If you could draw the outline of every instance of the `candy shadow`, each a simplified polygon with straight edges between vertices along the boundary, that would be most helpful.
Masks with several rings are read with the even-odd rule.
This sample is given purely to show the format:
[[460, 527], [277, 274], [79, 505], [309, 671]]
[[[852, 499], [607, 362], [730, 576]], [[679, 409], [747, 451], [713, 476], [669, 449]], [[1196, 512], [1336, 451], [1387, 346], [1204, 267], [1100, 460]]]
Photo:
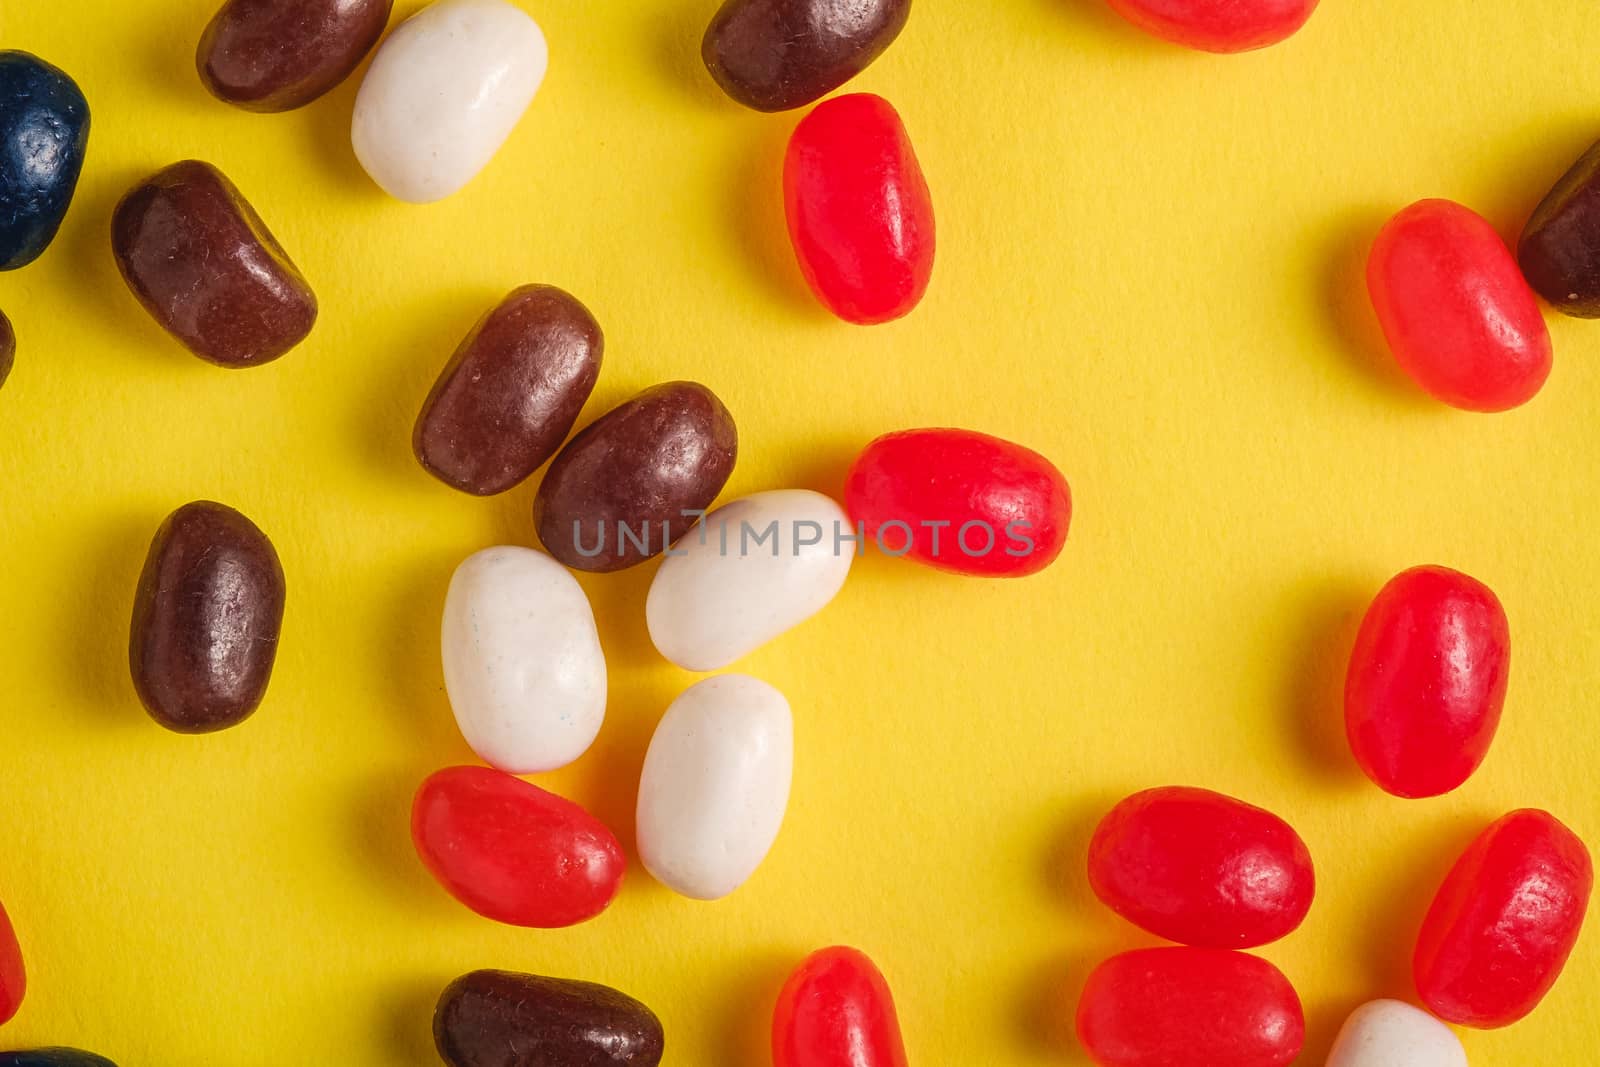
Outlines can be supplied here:
[[1281, 682], [1285, 729], [1291, 746], [1307, 769], [1329, 784], [1357, 786], [1365, 780], [1351, 755], [1344, 729], [1343, 690], [1349, 659], [1366, 608], [1377, 586], [1353, 578], [1321, 582], [1296, 597], [1296, 616], [1302, 621], [1286, 642], [1288, 670]]
[[430, 770], [457, 763], [478, 762], [458, 731], [444, 685], [441, 660], [439, 624], [451, 574], [465, 555], [431, 558], [403, 575], [397, 572], [388, 588], [392, 603], [386, 615], [389, 629], [382, 642], [384, 661], [375, 665], [390, 688], [386, 699], [396, 710], [396, 724]]
[[1121, 794], [1104, 793], [1088, 799], [1080, 798], [1073, 802], [1065, 819], [1044, 850], [1039, 871], [1042, 888], [1051, 899], [1064, 903], [1071, 911], [1088, 916], [1102, 915], [1108, 919], [1107, 931], [1120, 927], [1131, 932], [1131, 928], [1100, 903], [1087, 880], [1087, 860], [1090, 843], [1101, 820], [1131, 789]]
[[755, 964], [742, 967], [736, 979], [730, 980], [713, 1000], [719, 1007], [717, 1027], [722, 1055], [717, 1058], [719, 1063], [755, 1065], [770, 1063], [772, 1040], [772, 1021], [778, 998], [785, 982], [804, 957], [774, 952], [765, 953]]
[[[1396, 860], [1372, 890], [1364, 958], [1366, 982], [1371, 997], [1390, 997], [1411, 1002], [1416, 993], [1412, 976], [1412, 953], [1422, 922], [1449, 869], [1477, 834], [1492, 820], [1490, 816], [1450, 817], [1414, 837], [1409, 853], [1396, 849]], [[1419, 804], [1427, 801], [1394, 801], [1398, 804]]]
[[80, 184], [55, 247], [45, 254], [62, 256], [71, 271], [70, 283], [62, 291], [87, 295], [76, 306], [89, 313], [111, 350], [150, 349], [161, 358], [180, 358], [192, 365], [194, 358], [156, 323], [129, 289], [117, 266], [111, 243], [113, 213], [122, 196], [157, 170], [157, 166], [139, 169], [123, 168], [110, 177], [100, 176]]
[[396, 983], [384, 1000], [379, 1021], [385, 1049], [397, 1064], [432, 1064], [438, 1061], [432, 1030], [432, 1022], [439, 998], [451, 979], [425, 978], [419, 975], [402, 983]]
[[61, 598], [62, 612], [54, 626], [60, 650], [50, 659], [60, 672], [59, 680], [78, 705], [91, 709], [99, 728], [113, 725], [131, 728], [148, 727], [131, 680], [128, 653], [129, 630], [135, 593], [149, 547], [163, 516], [155, 514], [130, 513], [98, 527], [79, 557], [87, 562], [74, 589], [67, 589]]
[[387, 897], [404, 898], [403, 904], [418, 924], [441, 923], [473, 918], [470, 912], [456, 902], [431, 878], [412, 845], [409, 831], [412, 800], [423, 779], [437, 767], [424, 770], [392, 770], [363, 780], [356, 794], [350, 826], [350, 873], [375, 883]]
[[744, 110], [721, 91], [706, 69], [701, 54], [701, 43], [721, 0], [708, 0], [704, 3], [686, 2], [669, 5], [649, 26], [652, 57], [660, 76], [701, 106], [727, 114]]
[[201, 102], [217, 107], [228, 107], [208, 92], [200, 78], [197, 59], [198, 44], [215, 11], [215, 7], [205, 10], [203, 14], [190, 14], [199, 10], [176, 5], [167, 8], [164, 16], [159, 9], [147, 11], [152, 17], [140, 20], [146, 35], [140, 40], [140, 62], [143, 84], [157, 89], [189, 109]]
[[808, 489], [831, 497], [842, 504], [846, 478], [850, 467], [865, 444], [862, 439], [839, 437], [808, 442], [804, 453], [791, 465], [783, 468], [784, 485]]
[[341, 193], [370, 201], [388, 200], [388, 195], [368, 175], [356, 157], [352, 142], [351, 129], [355, 99], [376, 47], [355, 71], [331, 91], [295, 112], [278, 117], [285, 120], [294, 117], [304, 138], [307, 158], [314, 160], [336, 184]]
[[1306, 1037], [1300, 1061], [1312, 1063], [1324, 1062], [1340, 1030], [1351, 1013], [1367, 1000], [1356, 998], [1346, 998], [1339, 1000], [1321, 1002], [1305, 1007]]
[[1370, 208], [1352, 211], [1332, 221], [1320, 243], [1326, 250], [1321, 260], [1326, 264], [1322, 308], [1325, 319], [1350, 367], [1386, 399], [1413, 410], [1437, 411], [1439, 406], [1408, 377], [1389, 351], [1366, 287], [1366, 263], [1373, 239], [1400, 204], [1389, 210]]
[[[1534, 132], [1506, 138], [1517, 147], [1494, 153], [1493, 158], [1507, 162], [1502, 172], [1504, 180], [1476, 209], [1492, 222], [1514, 253], [1527, 219], [1556, 183], [1600, 137], [1600, 123], [1580, 114], [1559, 120], [1559, 128], [1550, 129], [1550, 122], [1537, 123]], [[1539, 151], [1530, 152], [1522, 147], [1530, 141], [1539, 142]]]
[[732, 178], [733, 191], [725, 199], [728, 206], [727, 225], [753, 276], [762, 280], [762, 285], [782, 307], [814, 323], [830, 323], [834, 318], [812, 294], [801, 272], [789, 239], [783, 203], [783, 165], [789, 136], [797, 120], [778, 118], [750, 131], [747, 151], [739, 157]]
[[1128, 56], [1151, 58], [1184, 58], [1187, 50], [1145, 32], [1117, 14], [1105, 0], [1032, 0], [1050, 20], [1091, 34], [1097, 39], [1093, 42], [1082, 42], [1084, 51], [1097, 51], [1112, 46]]
[[1075, 1021], [1077, 1006], [1089, 975], [1103, 961], [1131, 947], [1126, 941], [1114, 941], [1108, 937], [1082, 949], [1063, 952], [1040, 962], [1022, 978], [1016, 1004], [1016, 1027], [1021, 1044], [1032, 1054], [1061, 1063], [1088, 1065], [1093, 1063], [1076, 1037]]

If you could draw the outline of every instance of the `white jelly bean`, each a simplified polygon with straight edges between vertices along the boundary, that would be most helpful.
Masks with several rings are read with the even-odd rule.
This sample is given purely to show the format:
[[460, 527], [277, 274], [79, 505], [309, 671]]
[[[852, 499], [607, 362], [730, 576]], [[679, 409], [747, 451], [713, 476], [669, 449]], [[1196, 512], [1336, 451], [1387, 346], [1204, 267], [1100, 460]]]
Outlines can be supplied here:
[[752, 875], [775, 842], [787, 805], [793, 766], [793, 725], [788, 701], [775, 688], [750, 676], [731, 674], [706, 679], [686, 690], [672, 703], [655, 731], [644, 762], [637, 805], [637, 841], [642, 863], [661, 883], [690, 898], [714, 901], [734, 891]]
[[452, 577], [446, 598], [442, 630], [443, 667], [448, 696], [463, 736], [480, 757], [498, 769], [521, 775], [551, 770], [575, 761], [593, 743], [604, 718], [607, 690], [606, 668], [591, 607], [580, 585], [567, 569], [543, 553], [520, 547], [497, 547], [480, 551], [463, 562]]
[[531, 17], [506, 0], [438, 0], [399, 26], [379, 48], [358, 92], [352, 125], [352, 142], [358, 159], [374, 181], [396, 198], [418, 204], [439, 200], [457, 191], [483, 169], [506, 140], [538, 90], [547, 69], [548, 55], [544, 35]]
[[853, 532], [845, 511], [829, 497], [803, 489], [757, 493], [728, 503], [707, 516], [705, 523], [681, 539], [657, 571], [647, 598], [646, 611], [649, 633], [658, 650], [673, 663], [691, 670], [716, 670], [728, 665], [819, 612], [841, 589], [850, 570], [855, 545], [838, 539]]
[[1350, 1015], [1340, 1032], [1326, 1062], [1328, 1067], [1467, 1067], [1467, 1057], [1459, 1040], [1451, 1029], [1428, 1013], [1400, 1001], [1381, 999], [1364, 1004]]

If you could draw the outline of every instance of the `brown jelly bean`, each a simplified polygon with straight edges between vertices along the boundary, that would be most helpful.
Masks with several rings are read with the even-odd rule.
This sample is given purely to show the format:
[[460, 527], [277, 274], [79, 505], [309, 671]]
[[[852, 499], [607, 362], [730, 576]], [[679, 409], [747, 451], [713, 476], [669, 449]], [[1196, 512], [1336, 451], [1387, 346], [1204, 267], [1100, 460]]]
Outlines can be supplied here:
[[222, 504], [202, 501], [180, 507], [162, 525], [154, 538], [138, 587], [131, 630], [130, 663], [135, 688], [150, 715], [163, 726], [181, 733], [205, 733], [232, 727], [250, 716], [262, 702], [274, 664], [285, 601], [285, 578], [272, 543], [248, 518]]
[[435, 1013], [434, 1032], [437, 1050], [449, 1067], [657, 1067], [661, 1059], [665, 1040], [660, 1022], [647, 1006], [613, 989], [593, 983], [483, 970], [459, 978], [444, 991]]
[[14, 364], [15, 350], [15, 336], [11, 325], [4, 313], [0, 311], [0, 385], [4, 384]]
[[280, 112], [306, 105], [344, 80], [375, 45], [389, 18], [393, 0], [228, 0], [208, 25], [198, 46], [196, 61], [202, 82], [216, 98], [254, 112]]
[[1600, 144], [1593, 145], [1565, 174], [1535, 210], [1525, 228], [1518, 246], [1519, 263], [1530, 286], [1562, 313], [1581, 318], [1600, 318]]
[[912, 0], [727, 0], [714, 17], [703, 40], [702, 56], [712, 76], [730, 97], [746, 106], [765, 112], [788, 110], [814, 102], [857, 75], [884, 52], [901, 32], [909, 15]]
[[696, 520], [693, 512], [707, 509], [730, 477], [737, 456], [737, 432], [732, 417], [714, 394], [698, 383], [678, 381], [655, 386], [610, 411], [574, 437], [555, 458], [534, 501], [534, 520], [540, 539], [552, 556], [570, 567], [587, 571], [617, 571], [650, 559], [686, 533]]
[[424, 404], [413, 435], [413, 449], [423, 467], [450, 486], [479, 496], [503, 492], [523, 481], [554, 455], [572, 428], [597, 379], [602, 361], [603, 337], [599, 326], [585, 307], [569, 294], [553, 286], [531, 285], [517, 289], [481, 319], [453, 355]]
[[305, 280], [251, 206], [220, 171], [204, 162], [184, 161], [168, 167], [125, 194], [113, 216], [113, 248], [120, 269], [129, 287], [158, 323], [200, 358], [230, 368], [254, 366], [279, 358], [307, 336], [317, 316], [317, 300]]

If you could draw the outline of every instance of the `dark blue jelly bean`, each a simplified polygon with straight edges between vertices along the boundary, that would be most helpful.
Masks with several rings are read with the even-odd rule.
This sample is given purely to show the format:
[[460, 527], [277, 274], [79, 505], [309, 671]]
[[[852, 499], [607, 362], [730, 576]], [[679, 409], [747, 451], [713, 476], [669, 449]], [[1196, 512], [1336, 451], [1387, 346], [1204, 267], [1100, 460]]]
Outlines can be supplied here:
[[57, 1047], [26, 1051], [0, 1053], [0, 1067], [117, 1067], [111, 1061], [97, 1055], [73, 1049]]
[[70, 205], [84, 160], [90, 121], [88, 104], [75, 82], [61, 70], [24, 51], [0, 51], [0, 271], [23, 267], [38, 257], [51, 243]]

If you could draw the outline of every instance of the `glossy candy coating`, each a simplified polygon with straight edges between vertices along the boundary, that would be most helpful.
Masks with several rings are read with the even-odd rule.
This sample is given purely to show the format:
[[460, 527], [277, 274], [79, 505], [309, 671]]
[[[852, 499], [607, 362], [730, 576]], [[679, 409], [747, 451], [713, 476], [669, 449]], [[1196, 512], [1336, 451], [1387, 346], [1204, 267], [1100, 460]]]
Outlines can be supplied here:
[[906, 1067], [907, 1059], [892, 994], [882, 974], [865, 954], [848, 947], [830, 947], [812, 954], [793, 972], [780, 993], [774, 1014], [772, 1040], [773, 1067]]
[[31, 1050], [0, 1053], [0, 1067], [117, 1067], [112, 1061], [91, 1053], [69, 1048], [53, 1047]]
[[13, 367], [16, 348], [15, 336], [10, 322], [3, 312], [0, 312], [0, 386], [4, 385]]
[[20, 945], [9, 917], [4, 908], [0, 905], [0, 1025], [8, 1022], [15, 1016], [24, 999], [27, 985], [25, 967]]
[[1113, 1067], [1285, 1067], [1300, 1053], [1304, 1039], [1304, 1017], [1299, 999], [1290, 983], [1270, 962], [1244, 953], [1202, 948], [1155, 948], [1122, 953], [1103, 962], [1090, 974], [1081, 997], [1076, 1020], [1078, 1036], [1097, 1065]]
[[807, 490], [775, 490], [740, 498], [710, 512], [702, 528], [685, 536], [663, 561], [652, 582], [646, 601], [646, 617], [651, 639], [662, 655], [683, 668], [699, 671], [716, 670], [729, 665], [821, 611], [843, 589], [857, 546], [836, 540], [852, 533], [848, 517], [832, 498]]
[[773, 112], [800, 107], [818, 100], [860, 73], [890, 46], [902, 30], [911, 10], [911, 0], [727, 0], [714, 16], [702, 43], [702, 56], [711, 75], [731, 98], [758, 111]]
[[1524, 276], [1532, 288], [1562, 313], [1581, 318], [1600, 318], [1600, 142], [1590, 148], [1555, 185], [1529, 218], [1518, 245], [1518, 260]]
[[849, 94], [824, 101], [802, 120], [790, 138], [784, 163], [783, 184], [787, 226], [803, 275], [820, 301], [843, 320], [860, 324], [882, 323], [904, 316], [919, 303], [930, 281], [935, 253], [935, 221], [930, 193], [900, 116], [886, 100], [871, 94]]
[[360, 163], [377, 184], [396, 199], [416, 203], [434, 202], [455, 193], [473, 179], [491, 160], [510, 135], [540, 88], [548, 65], [547, 43], [537, 23], [523, 9], [505, 0], [435, 0], [396, 28], [379, 48], [357, 94], [351, 125], [352, 145]]
[[317, 301], [308, 284], [248, 202], [222, 173], [209, 164], [192, 160], [174, 164], [133, 188], [117, 205], [113, 218], [113, 248], [120, 271], [132, 291], [158, 323], [200, 358], [228, 368], [252, 367], [281, 357], [309, 334], [317, 315]]
[[1444, 567], [1426, 566], [1405, 571], [1385, 585], [1366, 612], [1352, 653], [1345, 686], [1345, 727], [1353, 754], [1367, 776], [1393, 795], [1410, 798], [1440, 796], [1460, 786], [1484, 760], [1498, 727], [1508, 683], [1510, 655], [1508, 623], [1502, 606], [1491, 590], [1473, 578]]
[[916, 429], [887, 434], [872, 441], [850, 467], [845, 485], [845, 507], [853, 521], [865, 524], [866, 535], [882, 549], [951, 572], [978, 576], [1015, 577], [1037, 573], [1055, 560], [1064, 547], [1071, 518], [1071, 494], [1065, 478], [1045, 457], [1025, 447], [988, 435], [962, 429]]
[[24, 51], [0, 51], [0, 271], [14, 270], [33, 262], [52, 242], [72, 201], [86, 152], [91, 117], [86, 100], [73, 79], [54, 66]]
[[1381, 229], [1367, 263], [1367, 286], [1384, 335], [1399, 364], [1423, 389], [1450, 405], [1470, 411], [1495, 412], [1517, 407], [1533, 397], [1547, 380], [1552, 364], [1551, 340], [1535, 298], [1509, 250], [1489, 223], [1466, 208], [1446, 200], [1423, 200], [1401, 211]]
[[285, 604], [285, 577], [276, 552], [266, 535], [241, 513], [218, 503], [200, 501], [180, 507], [161, 525], [153, 541], [138, 585], [131, 629], [129, 661], [136, 691], [151, 716], [160, 724], [179, 733], [208, 733], [237, 725], [256, 711], [265, 695], [274, 665]]
[[1392, 1000], [1376, 1000], [1360, 1006], [1350, 1015], [1341, 1029], [1328, 1056], [1325, 1067], [1468, 1067], [1467, 1057], [1460, 1041], [1449, 1027], [1426, 1012], [1403, 1002]]
[[1099, 899], [1123, 917], [1155, 935], [1184, 944], [1212, 948], [1249, 948], [1275, 941], [1300, 926], [1315, 896], [1312, 860], [1303, 841], [1286, 822], [1271, 813], [1222, 794], [1196, 788], [1166, 787], [1140, 791], [1117, 804], [1099, 824], [1089, 847], [1089, 881]]
[[583, 571], [616, 571], [646, 561], [680, 538], [697, 521], [694, 513], [708, 509], [731, 475], [737, 456], [737, 432], [730, 413], [710, 390], [698, 383], [679, 381], [653, 386], [606, 413], [570, 440], [553, 461], [534, 500], [534, 522], [541, 541], [550, 554], [566, 565]]
[[468, 908], [492, 920], [523, 927], [554, 928], [573, 925], [598, 916], [618, 893], [626, 858], [611, 831], [577, 804], [495, 769], [462, 766], [441, 770], [424, 781], [413, 800], [412, 837], [421, 860], [445, 888]]
[[197, 50], [196, 63], [203, 85], [218, 99], [251, 111], [280, 112], [298, 108], [322, 96], [349, 76], [378, 41], [391, 13], [393, 0], [227, 0], [205, 29]]
[[1111, 7], [1129, 21], [1155, 36], [1186, 47], [1214, 53], [1237, 53], [1266, 47], [1283, 41], [1299, 30], [1309, 20], [1319, 0], [1109, 0]]
[[554, 286], [530, 285], [515, 290], [478, 322], [448, 362], [424, 404], [413, 434], [413, 450], [423, 467], [450, 486], [475, 495], [491, 495], [506, 491], [526, 479], [555, 454], [572, 428], [599, 375], [604, 342], [600, 327], [586, 308], [573, 297]]
[[1572, 831], [1546, 812], [1525, 808], [1502, 817], [1477, 837], [1449, 871], [1424, 920], [1413, 958], [1413, 975], [1422, 1000], [1433, 1013], [1446, 1021], [1478, 1028], [1499, 1028], [1529, 1015], [1554, 985], [1578, 938], [1593, 885], [1593, 869], [1588, 850]]
[[434, 1020], [434, 1039], [439, 1054], [449, 1067], [656, 1067], [663, 1055], [664, 1037], [660, 1022], [647, 1006], [611, 988], [594, 983], [484, 970], [465, 975], [450, 984], [440, 998]]

